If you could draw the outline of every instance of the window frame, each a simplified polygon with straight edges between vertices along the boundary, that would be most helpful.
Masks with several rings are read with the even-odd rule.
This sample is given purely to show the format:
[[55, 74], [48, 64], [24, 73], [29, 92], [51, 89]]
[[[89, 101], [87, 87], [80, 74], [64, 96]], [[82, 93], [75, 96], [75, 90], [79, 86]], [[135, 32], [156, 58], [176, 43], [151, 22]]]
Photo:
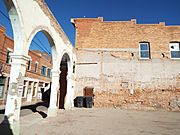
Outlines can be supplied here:
[[6, 60], [6, 64], [11, 64], [12, 60], [10, 54], [14, 51], [12, 49], [8, 48], [7, 47]]
[[51, 76], [51, 69], [49, 68], [47, 68], [47, 77], [50, 78]]
[[27, 67], [27, 71], [31, 71], [31, 64], [32, 60], [30, 59], [27, 64], [28, 64]]
[[5, 91], [6, 79], [8, 78], [1, 76], [0, 79], [1, 79], [0, 84], [1, 90], [2, 90], [0, 94], [0, 99], [1, 101], [4, 97], [5, 95]]
[[[41, 67], [41, 74], [42, 76], [46, 76], [47, 72], [46, 74], [47, 70], [46, 72], [47, 67], [43, 65]], [[45, 71], [43, 72], [42, 70], [44, 66]], [[43, 75], [43, 73], [44, 73], [44, 74]]]
[[[146, 60], [151, 59], [150, 47], [150, 43], [148, 42], [139, 42], [139, 59], [145, 59]], [[148, 51], [148, 55], [149, 53], [148, 57], [141, 57], [141, 52], [144, 52], [142, 51], [147, 52]], [[142, 50], [141, 51], [141, 46], [142, 44], [146, 44], [148, 48], [148, 50]]]
[[180, 57], [172, 57], [172, 53], [170, 52], [172, 52], [171, 47], [173, 44], [176, 45], [178, 45], [179, 46], [179, 50], [176, 52], [180, 52], [180, 46], [180, 42], [170, 42], [169, 45], [169, 47], [170, 59], [180, 60]]
[[39, 63], [36, 61], [35, 63], [34, 72], [37, 73], [38, 71], [38, 67]]

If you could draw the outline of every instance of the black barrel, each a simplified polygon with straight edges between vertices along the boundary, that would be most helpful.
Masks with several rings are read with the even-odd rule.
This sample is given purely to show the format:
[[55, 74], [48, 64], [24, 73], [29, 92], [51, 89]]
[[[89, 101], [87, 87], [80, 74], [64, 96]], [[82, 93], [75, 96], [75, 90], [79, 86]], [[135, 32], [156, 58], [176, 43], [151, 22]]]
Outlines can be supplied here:
[[93, 104], [93, 98], [90, 96], [85, 96], [84, 99], [84, 107], [88, 108], [92, 108]]
[[79, 96], [75, 98], [74, 101], [74, 106], [77, 107], [83, 107], [84, 103], [84, 97], [83, 96]]

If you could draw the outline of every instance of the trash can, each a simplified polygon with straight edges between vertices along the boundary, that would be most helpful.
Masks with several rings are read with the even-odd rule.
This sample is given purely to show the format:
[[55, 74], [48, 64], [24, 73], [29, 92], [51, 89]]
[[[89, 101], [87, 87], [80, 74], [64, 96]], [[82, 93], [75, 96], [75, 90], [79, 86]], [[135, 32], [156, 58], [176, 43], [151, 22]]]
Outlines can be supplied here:
[[93, 98], [90, 96], [85, 96], [84, 99], [84, 107], [88, 108], [92, 108], [93, 104]]
[[84, 97], [83, 96], [79, 96], [75, 98], [74, 101], [74, 106], [77, 107], [81, 107], [79, 108], [83, 107], [84, 103]]

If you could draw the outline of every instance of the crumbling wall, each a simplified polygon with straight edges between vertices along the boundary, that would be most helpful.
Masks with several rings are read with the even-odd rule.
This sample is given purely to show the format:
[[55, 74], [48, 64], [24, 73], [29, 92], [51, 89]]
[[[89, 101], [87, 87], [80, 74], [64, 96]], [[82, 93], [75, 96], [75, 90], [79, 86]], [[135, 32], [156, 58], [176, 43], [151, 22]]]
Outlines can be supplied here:
[[97, 92], [97, 90], [94, 94], [94, 106], [98, 108], [106, 108], [110, 107], [119, 108], [131, 109], [142, 110], [153, 110], [162, 109], [175, 111], [179, 111], [180, 107], [180, 91], [174, 90], [173, 91], [169, 90], [137, 90], [132, 94], [127, 90], [121, 90], [115, 93], [109, 92]]
[[[76, 91], [75, 95], [83, 95], [83, 89], [88, 86], [90, 87], [94, 87], [95, 95], [95, 107], [109, 107], [118, 106], [128, 108], [136, 108], [138, 109], [146, 107], [155, 108], [161, 108], [177, 110], [180, 108], [178, 106], [180, 98], [180, 68], [179, 70], [180, 64], [179, 60], [174, 60], [167, 58], [160, 58], [145, 60], [140, 60], [138, 57], [138, 50], [132, 49], [124, 51], [120, 49], [78, 49], [76, 53], [77, 54], [76, 73]], [[177, 105], [171, 105], [175, 103]]]
[[[176, 106], [179, 102], [180, 78], [180, 64], [179, 59], [171, 59], [169, 44], [171, 42], [180, 42], [180, 26], [167, 26], [162, 21], [158, 24], [137, 24], [135, 19], [128, 21], [104, 21], [102, 17], [97, 18], [83, 18], [71, 19], [76, 29], [76, 52], [77, 56], [76, 71], [76, 91], [75, 95], [83, 95], [83, 88], [87, 86], [94, 87], [95, 95], [95, 106], [99, 107], [114, 106], [112, 105], [126, 106], [131, 108], [138, 103], [138, 108], [143, 106], [150, 107], [154, 107], [156, 104], [162, 108], [174, 108], [176, 110], [180, 108]], [[139, 59], [139, 42], [150, 42], [150, 59]], [[127, 102], [123, 101], [126, 97]], [[111, 97], [110, 101], [107, 97]], [[138, 101], [140, 99], [142, 103]]]

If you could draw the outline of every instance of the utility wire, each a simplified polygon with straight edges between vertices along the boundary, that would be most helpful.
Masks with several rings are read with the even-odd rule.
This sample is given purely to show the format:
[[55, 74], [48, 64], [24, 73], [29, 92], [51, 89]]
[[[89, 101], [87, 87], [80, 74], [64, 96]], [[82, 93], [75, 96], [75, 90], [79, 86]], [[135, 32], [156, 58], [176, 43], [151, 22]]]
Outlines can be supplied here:
[[9, 21], [10, 21], [9, 17], [6, 15], [0, 10], [0, 13]]
[[35, 37], [44, 48], [48, 53], [48, 54], [52, 54], [51, 53], [43, 44], [40, 39], [36, 36]]
[[[35, 36], [35, 38], [39, 41], [41, 45], [38, 44], [38, 43], [34, 41], [34, 39], [31, 41], [33, 42], [42, 50], [45, 52], [48, 52], [46, 53], [51, 54], [47, 48], [45, 48], [39, 38]], [[8, 16], [5, 14], [0, 10], [0, 13], [10, 22], [11, 22]], [[41, 46], [42, 46], [42, 47], [41, 48]], [[44, 48], [43, 49], [43, 47], [44, 47]]]
[[38, 46], [40, 48], [42, 49], [40, 50], [44, 50], [43, 51], [48, 53], [44, 48], [39, 45], [36, 41], [32, 40], [32, 42]]
[[[33, 40], [30, 47], [32, 50], [42, 50], [39, 46], [34, 43], [34, 42]], [[38, 49], [36, 49], [36, 48], [37, 48]]]

